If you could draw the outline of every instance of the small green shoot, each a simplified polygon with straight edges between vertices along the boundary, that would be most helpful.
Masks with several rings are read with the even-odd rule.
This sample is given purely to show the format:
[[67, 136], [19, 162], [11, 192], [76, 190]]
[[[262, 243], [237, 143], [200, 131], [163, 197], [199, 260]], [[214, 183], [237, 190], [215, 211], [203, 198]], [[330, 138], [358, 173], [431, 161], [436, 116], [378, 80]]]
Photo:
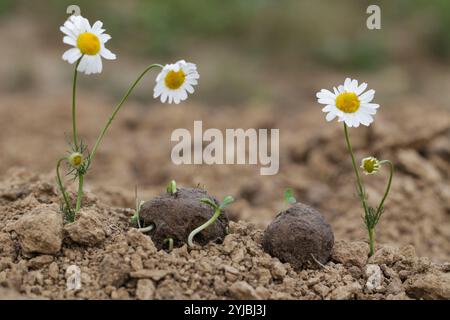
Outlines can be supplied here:
[[284, 198], [287, 203], [292, 205], [296, 203], [297, 201], [294, 195], [293, 189], [291, 188], [289, 188], [285, 190], [284, 194]]
[[139, 201], [138, 195], [137, 184], [135, 187], [135, 211], [134, 215], [130, 218], [130, 223], [134, 225], [137, 225], [139, 229], [141, 229], [140, 220], [140, 213], [142, 206], [145, 202], [140, 200]]
[[[188, 244], [191, 248], [192, 247], [194, 246], [193, 241], [194, 236], [202, 231], [216, 221], [224, 209], [229, 205], [234, 202], [234, 198], [231, 196], [226, 196], [220, 204], [216, 204], [215, 202], [208, 198], [201, 198], [200, 202], [209, 206], [214, 210], [214, 214], [208, 221], [191, 232], [188, 237]], [[226, 233], [228, 233], [227, 230]]]
[[177, 192], [177, 188], [176, 181], [174, 180], [172, 180], [167, 187], [167, 193], [172, 194], [170, 195], [175, 195]]
[[168, 245], [168, 251], [170, 252], [172, 251], [174, 246], [174, 242], [173, 238], [169, 237], [165, 239], [164, 242], [165, 244], [167, 241]]

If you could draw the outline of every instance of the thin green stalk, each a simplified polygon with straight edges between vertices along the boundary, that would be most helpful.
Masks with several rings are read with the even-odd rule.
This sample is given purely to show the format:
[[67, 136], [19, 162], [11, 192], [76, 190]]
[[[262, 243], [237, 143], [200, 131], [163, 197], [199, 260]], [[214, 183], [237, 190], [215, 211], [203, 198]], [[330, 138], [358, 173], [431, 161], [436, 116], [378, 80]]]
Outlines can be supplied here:
[[377, 210], [377, 214], [379, 214], [381, 211], [383, 207], [385, 201], [390, 191], [391, 186], [393, 177], [394, 169], [393, 163], [391, 161], [387, 160], [384, 160], [380, 161], [380, 163], [381, 165], [385, 163], [386, 163], [389, 165], [390, 169], [390, 173], [387, 186], [385, 192], [381, 201], [379, 205]]
[[107, 130], [117, 114], [133, 90], [148, 71], [150, 71], [152, 68], [157, 67], [163, 68], [163, 66], [159, 64], [153, 64], [149, 66], [148, 66], [130, 87], [122, 99], [119, 103], [115, 108], [112, 114], [107, 121], [98, 137], [90, 155], [90, 161], [92, 162], [93, 159], [97, 151], [97, 149], [103, 138]]
[[168, 242], [168, 251], [170, 252], [172, 251], [174, 246], [174, 242], [173, 238], [168, 238], [163, 242]]
[[215, 213], [214, 214], [207, 222], [195, 229], [189, 234], [188, 239], [188, 245], [192, 247], [193, 245], [194, 247], [193, 240], [194, 236], [211, 225], [211, 224], [215, 222], [220, 215], [221, 214], [221, 210], [219, 207], [215, 209]]
[[344, 122], [344, 132], [348, 150], [351, 156], [352, 163], [355, 173], [359, 190], [359, 194], [361, 202], [365, 212], [367, 212], [367, 207], [365, 199], [363, 183], [359, 174], [355, 159], [348, 132], [348, 128], [346, 124]]
[[375, 250], [375, 232], [374, 228], [369, 228], [371, 229], [368, 229], [369, 240], [369, 244], [370, 248], [369, 256], [372, 256], [374, 254]]
[[82, 199], [83, 195], [83, 190], [84, 176], [83, 174], [79, 174], [78, 179], [79, 180], [77, 196], [75, 213], [76, 213], [80, 210], [81, 206]]
[[64, 187], [60, 174], [60, 168], [62, 161], [66, 160], [65, 158], [61, 158], [57, 163], [56, 170], [57, 182], [61, 192], [63, 196], [64, 201], [68, 210], [71, 210], [71, 207], [69, 199]]
[[72, 117], [73, 137], [74, 149], [78, 151], [78, 137], [76, 119], [76, 96], [77, 82], [78, 72], [77, 70], [79, 65], [82, 58], [82, 57], [76, 62], [75, 67], [73, 79], [72, 98]]

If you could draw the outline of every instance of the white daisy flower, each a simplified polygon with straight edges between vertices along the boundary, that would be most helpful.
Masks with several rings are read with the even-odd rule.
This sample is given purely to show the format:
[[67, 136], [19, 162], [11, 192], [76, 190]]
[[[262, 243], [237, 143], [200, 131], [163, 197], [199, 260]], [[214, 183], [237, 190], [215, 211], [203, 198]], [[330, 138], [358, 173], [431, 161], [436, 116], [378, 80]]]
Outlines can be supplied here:
[[154, 88], [154, 98], [160, 97], [161, 100], [164, 104], [165, 102], [178, 104], [182, 101], [187, 99], [188, 93], [192, 94], [194, 91], [194, 86], [198, 84], [199, 74], [196, 65], [192, 63], [188, 63], [183, 60], [181, 60], [173, 64], [165, 65], [162, 70], [158, 75], [156, 79], [156, 85]]
[[60, 29], [65, 35], [63, 39], [63, 42], [74, 47], [68, 50], [63, 54], [62, 59], [72, 64], [82, 58], [77, 69], [79, 72], [83, 72], [88, 75], [102, 72], [102, 58], [110, 60], [116, 59], [116, 55], [109, 50], [105, 48], [105, 44], [112, 36], [102, 33], [106, 30], [102, 29], [103, 23], [100, 21], [95, 22], [92, 27], [87, 19], [81, 16], [74, 16], [74, 15], [68, 18], [68, 19]]
[[327, 113], [326, 118], [327, 121], [331, 121], [337, 117], [339, 122], [345, 122], [348, 127], [357, 127], [361, 124], [368, 126], [373, 122], [373, 117], [379, 107], [379, 104], [372, 103], [375, 94], [375, 90], [364, 91], [368, 88], [366, 83], [362, 83], [358, 86], [358, 81], [353, 79], [346, 78], [344, 84], [333, 88], [333, 92], [323, 89], [316, 94], [319, 103], [326, 105], [322, 110], [323, 112]]

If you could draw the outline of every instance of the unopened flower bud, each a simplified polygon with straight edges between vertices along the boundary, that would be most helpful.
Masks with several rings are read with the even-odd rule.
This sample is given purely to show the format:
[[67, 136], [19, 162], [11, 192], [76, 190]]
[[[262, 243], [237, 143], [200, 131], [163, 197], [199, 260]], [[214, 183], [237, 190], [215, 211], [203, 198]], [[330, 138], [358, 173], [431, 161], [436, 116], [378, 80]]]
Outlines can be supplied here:
[[68, 160], [71, 166], [75, 168], [79, 168], [83, 161], [83, 156], [82, 154], [78, 152], [74, 152], [69, 156]]
[[361, 166], [360, 166], [363, 170], [363, 172], [367, 175], [374, 174], [378, 172], [380, 168], [380, 161], [374, 157], [367, 157], [363, 159], [362, 158]]

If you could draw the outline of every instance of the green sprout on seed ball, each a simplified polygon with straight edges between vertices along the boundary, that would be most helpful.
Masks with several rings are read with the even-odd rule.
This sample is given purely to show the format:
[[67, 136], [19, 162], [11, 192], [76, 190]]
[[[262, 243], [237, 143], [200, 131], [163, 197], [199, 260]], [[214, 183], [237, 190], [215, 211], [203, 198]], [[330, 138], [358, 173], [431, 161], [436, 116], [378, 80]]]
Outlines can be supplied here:
[[[73, 15], [59, 28], [64, 34], [63, 42], [73, 47], [63, 54], [62, 58], [71, 64], [75, 64], [72, 87], [72, 137], [70, 143], [70, 151], [68, 155], [59, 159], [56, 166], [56, 181], [63, 200], [61, 208], [67, 222], [73, 222], [82, 205], [84, 185], [84, 179], [90, 168], [100, 145], [111, 124], [126, 101], [135, 88], [148, 72], [156, 68], [161, 70], [156, 79], [153, 97], [160, 98], [162, 103], [179, 103], [187, 99], [188, 93], [194, 93], [194, 86], [198, 84], [199, 75], [195, 64], [180, 60], [173, 64], [162, 65], [158, 64], [152, 64], [147, 67], [143, 71], [131, 85], [106, 121], [99, 134], [92, 149], [88, 149], [78, 134], [76, 112], [76, 96], [78, 73], [81, 72], [87, 75], [101, 73], [103, 68], [102, 59], [115, 60], [117, 56], [104, 46], [112, 37], [105, 33], [102, 21], [97, 21], [91, 26], [87, 19], [79, 15]], [[74, 180], [78, 180], [78, 190], [76, 196], [75, 205], [73, 205], [61, 177], [61, 167], [64, 162], [68, 166], [67, 175], [72, 175]]]
[[176, 181], [174, 180], [172, 180], [167, 187], [167, 193], [172, 194], [170, 195], [175, 195], [177, 192], [177, 188]]
[[284, 199], [287, 204], [292, 205], [296, 203], [297, 201], [294, 195], [293, 189], [291, 188], [289, 188], [285, 190], [284, 195]]
[[[188, 239], [188, 244], [191, 248], [192, 247], [194, 246], [193, 242], [193, 238], [199, 233], [208, 227], [216, 221], [219, 217], [224, 209], [229, 205], [234, 202], [234, 198], [231, 196], [226, 196], [223, 200], [221, 204], [216, 204], [215, 202], [208, 198], [204, 198], [200, 200], [200, 202], [209, 206], [214, 210], [214, 214], [213, 215], [207, 222], [195, 229], [189, 234]], [[228, 233], [228, 231], [225, 232]]]
[[329, 90], [323, 89], [316, 94], [319, 103], [326, 106], [321, 110], [326, 113], [326, 120], [331, 121], [336, 118], [343, 123], [345, 140], [356, 178], [356, 185], [358, 196], [364, 211], [363, 219], [368, 233], [370, 250], [370, 257], [375, 253], [375, 229], [384, 211], [384, 207], [385, 201], [390, 191], [393, 177], [394, 169], [393, 163], [388, 160], [379, 160], [374, 157], [369, 157], [362, 159], [360, 167], [366, 175], [376, 174], [383, 165], [388, 165], [390, 170], [388, 181], [385, 191], [378, 206], [373, 207], [368, 204], [368, 196], [361, 176], [357, 166], [353, 149], [350, 140], [348, 128], [353, 127], [357, 128], [360, 124], [368, 126], [373, 122], [373, 117], [376, 113], [379, 105], [372, 102], [375, 95], [375, 90], [367, 90], [367, 83], [358, 84], [358, 81], [347, 78], [343, 85], [333, 88], [333, 92]]
[[141, 200], [138, 198], [137, 185], [135, 188], [135, 205], [134, 214], [130, 219], [130, 223], [133, 225], [137, 225], [138, 229], [142, 232], [144, 232], [151, 231], [153, 226], [151, 225], [150, 227], [144, 228], [141, 225], [140, 217], [140, 213], [142, 208], [142, 205], [146, 202]]

